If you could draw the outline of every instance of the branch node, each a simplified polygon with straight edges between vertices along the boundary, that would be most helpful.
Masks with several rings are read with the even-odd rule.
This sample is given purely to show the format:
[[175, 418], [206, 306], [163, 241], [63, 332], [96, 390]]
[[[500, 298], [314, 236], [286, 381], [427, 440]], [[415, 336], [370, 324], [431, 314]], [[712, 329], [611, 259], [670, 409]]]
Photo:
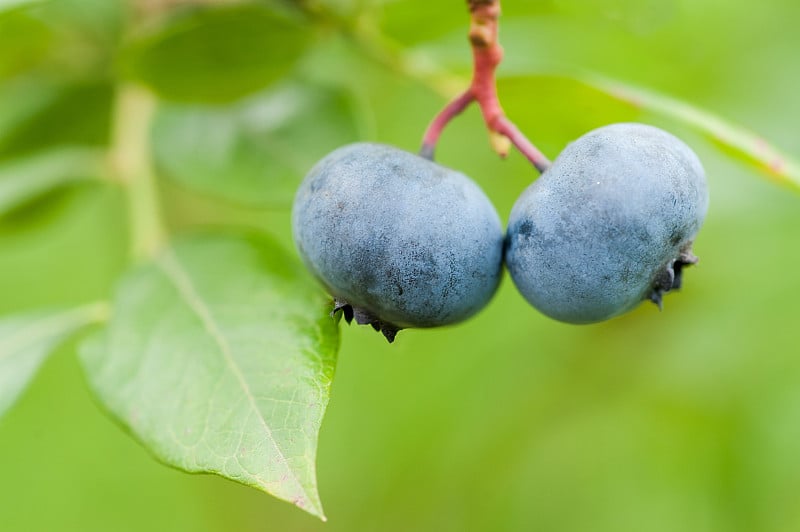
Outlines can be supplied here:
[[489, 141], [492, 149], [502, 157], [506, 157], [512, 144], [542, 173], [550, 166], [550, 162], [505, 116], [497, 96], [495, 72], [503, 57], [503, 50], [498, 41], [498, 20], [500, 13], [500, 0], [467, 0], [471, 16], [469, 39], [473, 53], [473, 77], [469, 89], [449, 103], [434, 119], [424, 134], [420, 155], [432, 160], [436, 145], [445, 126], [470, 103], [475, 100], [481, 109], [489, 134]]
[[489, 142], [494, 152], [498, 154], [502, 158], [507, 158], [512, 142], [508, 137], [495, 131], [489, 130]]

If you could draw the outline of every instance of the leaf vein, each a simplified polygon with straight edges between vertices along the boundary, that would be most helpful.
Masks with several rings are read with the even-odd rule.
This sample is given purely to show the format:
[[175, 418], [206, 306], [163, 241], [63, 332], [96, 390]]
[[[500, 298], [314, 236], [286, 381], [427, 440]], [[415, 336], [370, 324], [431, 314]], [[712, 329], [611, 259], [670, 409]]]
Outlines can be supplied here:
[[276, 441], [271, 428], [258, 409], [254, 396], [245, 378], [234, 357], [227, 340], [217, 324], [210, 310], [197, 292], [191, 278], [172, 251], [167, 251], [157, 263], [168, 279], [176, 288], [180, 296], [189, 308], [200, 320], [204, 329], [216, 344], [227, 366], [237, 381], [247, 400], [250, 410], [250, 414], [255, 413], [266, 435], [267, 439], [272, 445], [288, 475], [300, 489], [305, 499], [310, 501], [305, 488], [291, 468], [287, 458]]

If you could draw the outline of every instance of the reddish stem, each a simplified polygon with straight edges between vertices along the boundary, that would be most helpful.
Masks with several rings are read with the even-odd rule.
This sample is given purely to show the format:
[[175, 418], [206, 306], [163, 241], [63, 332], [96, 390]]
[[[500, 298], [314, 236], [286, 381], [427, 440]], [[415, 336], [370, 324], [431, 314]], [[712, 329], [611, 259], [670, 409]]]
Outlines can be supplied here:
[[423, 140], [423, 144], [419, 154], [432, 160], [434, 155], [434, 150], [440, 136], [444, 128], [453, 118], [459, 114], [475, 99], [471, 90], [467, 90], [449, 103], [446, 106], [434, 119], [426, 131]]
[[551, 164], [548, 158], [532, 144], [530, 140], [509, 120], [505, 116], [501, 116], [498, 120], [496, 126], [496, 132], [508, 138], [511, 142], [534, 166], [541, 173], [547, 170]]
[[472, 102], [476, 102], [480, 108], [491, 137], [494, 149], [504, 158], [507, 154], [509, 141], [542, 173], [550, 166], [550, 162], [504, 114], [497, 95], [495, 72], [503, 57], [503, 51], [498, 41], [498, 19], [500, 12], [500, 0], [467, 0], [471, 14], [471, 23], [469, 38], [473, 52], [473, 77], [469, 88], [446, 106], [434, 119], [426, 131], [420, 152], [422, 156], [432, 159], [438, 139], [446, 125]]

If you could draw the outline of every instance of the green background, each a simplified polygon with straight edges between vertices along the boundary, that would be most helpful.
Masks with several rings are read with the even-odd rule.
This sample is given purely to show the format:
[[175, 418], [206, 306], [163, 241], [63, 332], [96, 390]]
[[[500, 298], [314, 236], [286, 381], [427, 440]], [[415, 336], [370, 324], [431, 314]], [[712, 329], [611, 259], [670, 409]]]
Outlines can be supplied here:
[[[569, 326], [549, 320], [528, 306], [506, 276], [491, 305], [467, 323], [439, 330], [402, 331], [392, 346], [368, 328], [342, 325], [342, 343], [329, 409], [320, 434], [318, 465], [319, 490], [329, 522], [324, 523], [260, 492], [217, 477], [185, 474], [162, 466], [100, 411], [87, 389], [71, 342], [54, 354], [16, 405], [0, 421], [0, 529], [11, 531], [68, 530], [295, 530], [782, 531], [800, 530], [800, 274], [800, 197], [737, 161], [681, 123], [631, 109], [570, 80], [549, 75], [566, 69], [594, 72], [676, 96], [753, 129], [789, 153], [800, 154], [799, 3], [787, 0], [763, 0], [756, 5], [713, 1], [505, 1], [500, 34], [507, 53], [499, 93], [510, 118], [551, 158], [571, 139], [601, 124], [635, 118], [659, 125], [682, 137], [697, 151], [708, 173], [711, 206], [695, 249], [702, 262], [687, 272], [683, 292], [667, 296], [663, 313], [650, 303], [623, 317], [592, 326]], [[0, 134], [0, 162], [60, 142], [106, 143], [108, 84], [128, 75], [137, 50], [117, 52], [123, 9], [114, 2], [69, 0], [43, 11], [38, 7], [0, 11], [0, 110], [25, 108], [37, 90], [12, 91], [18, 82], [41, 88], [56, 80], [81, 85], [71, 97], [9, 140]], [[0, 219], [0, 314], [106, 298], [127, 262], [128, 233], [123, 194], [116, 185], [91, 182], [66, 186]], [[347, 43], [330, 24], [308, 29], [299, 63], [289, 71], [268, 76], [328, 81], [352, 91], [359, 137], [416, 150], [425, 126], [446, 100], [424, 81], [375, 61], [380, 52]], [[391, 2], [326, 2], [346, 21], [357, 21], [388, 47], [408, 54], [412, 70], [468, 74], [467, 17], [463, 3], [406, 0]], [[478, 111], [473, 108], [451, 124], [442, 137], [437, 160], [475, 178], [506, 219], [516, 197], [537, 175], [516, 152], [502, 162], [489, 149]], [[267, 231], [292, 250], [288, 206], [244, 207], [163, 179], [159, 187], [169, 228], [176, 232], [203, 225], [242, 225]], [[354, 138], [321, 138], [309, 120], [307, 148], [298, 132], [294, 145], [315, 155]]]

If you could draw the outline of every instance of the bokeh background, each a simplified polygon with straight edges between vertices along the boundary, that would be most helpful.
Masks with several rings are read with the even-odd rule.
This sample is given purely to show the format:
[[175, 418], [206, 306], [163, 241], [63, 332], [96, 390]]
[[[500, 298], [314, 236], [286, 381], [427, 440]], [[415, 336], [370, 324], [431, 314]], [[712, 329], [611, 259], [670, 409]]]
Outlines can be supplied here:
[[[648, 304], [625, 316], [592, 326], [570, 326], [548, 320], [527, 305], [506, 276], [494, 301], [473, 320], [441, 330], [401, 332], [393, 346], [367, 328], [345, 325], [331, 400], [319, 441], [318, 476], [327, 524], [263, 493], [214, 476], [189, 475], [164, 467], [101, 412], [88, 392], [71, 341], [51, 358], [13, 409], [0, 419], [0, 529], [7, 531], [459, 530], [777, 532], [800, 531], [800, 196], [731, 156], [681, 122], [622, 103], [581, 83], [580, 73], [596, 73], [675, 96], [752, 129], [789, 153], [800, 154], [800, 31], [800, 4], [791, 0], [761, 0], [757, 5], [709, 0], [653, 1], [505, 0], [501, 32], [507, 60], [501, 68], [500, 94], [509, 115], [550, 158], [581, 133], [608, 122], [634, 119], [656, 124], [680, 136], [698, 152], [708, 174], [712, 206], [695, 248], [702, 262], [688, 271], [683, 292], [666, 296], [664, 312]], [[275, 142], [291, 143], [293, 158], [282, 166], [264, 163], [266, 205], [244, 205], [214, 194], [214, 182], [189, 187], [169, 157], [189, 148], [180, 133], [155, 147], [163, 171], [158, 186], [167, 222], [175, 233], [210, 223], [257, 227], [291, 247], [288, 203], [304, 167], [335, 146], [358, 139], [383, 141], [414, 151], [429, 120], [445, 101], [443, 94], [469, 75], [468, 20], [463, 1], [353, 1], [287, 2], [327, 16], [311, 23], [297, 63], [263, 87], [248, 77], [253, 92], [286, 93], [332, 89], [294, 123]], [[137, 7], [111, 0], [7, 1], [0, 2], [0, 165], [63, 144], [104, 147], [109, 141], [113, 87], [133, 75], [127, 58], [173, 17], [206, 16], [225, 2], [139, 2]], [[0, 217], [0, 315], [55, 304], [74, 304], [107, 298], [128, 261], [128, 223], [122, 190], [108, 180], [94, 179], [65, 184]], [[505, 221], [516, 197], [537, 175], [517, 153], [502, 162], [490, 151], [478, 111], [472, 108], [445, 130], [437, 160], [470, 175], [485, 189]], [[192, 92], [192, 83], [158, 86], [160, 65], [139, 68], [140, 77], [162, 91], [166, 112], [192, 118], [236, 108], [255, 124], [275, 120], [287, 107], [240, 104], [238, 93]], [[223, 32], [210, 32], [203, 53], [240, 51], [247, 65], [250, 43]], [[219, 168], [249, 176], [234, 152]], [[344, 25], [362, 37], [342, 37]]]

